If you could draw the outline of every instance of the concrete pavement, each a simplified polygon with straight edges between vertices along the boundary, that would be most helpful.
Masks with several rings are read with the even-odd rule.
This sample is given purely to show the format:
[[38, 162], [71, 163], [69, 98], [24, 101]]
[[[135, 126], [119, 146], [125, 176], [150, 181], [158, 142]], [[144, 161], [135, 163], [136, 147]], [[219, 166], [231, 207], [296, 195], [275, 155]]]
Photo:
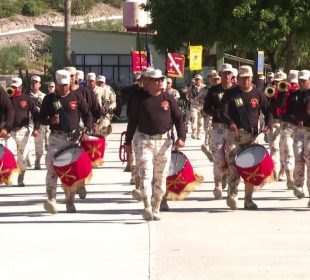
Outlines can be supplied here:
[[[124, 167], [118, 160], [118, 151], [120, 134], [125, 128], [125, 124], [113, 124], [113, 134], [108, 137], [104, 168], [93, 170], [93, 178], [87, 187], [88, 193], [86, 200], [76, 199], [77, 214], [69, 214], [65, 212], [64, 196], [60, 186], [58, 190], [59, 215], [50, 215], [45, 212], [42, 205], [45, 198], [45, 190], [44, 183], [46, 170], [36, 171], [32, 170], [26, 171], [26, 188], [8, 187], [0, 186], [0, 278], [6, 280], [29, 279], [33, 280], [68, 279], [166, 279], [291, 279], [309, 279], [310, 243], [309, 245], [310, 227], [309, 208], [306, 207], [308, 199], [297, 200], [283, 182], [270, 183], [253, 195], [259, 207], [259, 211], [232, 211], [227, 208], [225, 200], [214, 200], [212, 194], [213, 186], [212, 165], [200, 150], [201, 141], [187, 138], [187, 146], [183, 150], [190, 160], [196, 172], [204, 177], [204, 183], [184, 201], [169, 202], [171, 212], [163, 213], [161, 222], [146, 222], [141, 218], [142, 203], [135, 202], [131, 197], [130, 174], [123, 171]], [[243, 206], [243, 185], [240, 186], [240, 206]]]

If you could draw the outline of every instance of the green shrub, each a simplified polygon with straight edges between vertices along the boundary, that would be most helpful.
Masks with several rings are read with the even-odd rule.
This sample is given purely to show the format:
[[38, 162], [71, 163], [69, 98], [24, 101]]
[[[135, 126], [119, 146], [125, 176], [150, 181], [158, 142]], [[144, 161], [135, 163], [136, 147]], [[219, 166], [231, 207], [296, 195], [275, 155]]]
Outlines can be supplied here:
[[46, 1], [51, 8], [59, 12], [64, 12], [64, 0], [48, 0]]
[[106, 4], [108, 4], [114, 7], [119, 8], [122, 6], [123, 0], [100, 0], [102, 1], [98, 1]]
[[95, 3], [95, 0], [73, 0], [72, 3], [72, 8], [71, 6], [72, 11], [72, 15], [83, 15], [89, 12], [92, 7]]
[[42, 14], [47, 11], [47, 6], [43, 1], [39, 0], [25, 0], [22, 9], [22, 14], [26, 16], [37, 16]]
[[20, 5], [18, 5], [18, 2], [9, 0], [1, 0], [0, 3], [0, 18], [6, 18], [12, 16], [12, 15], [20, 13]]
[[28, 49], [24, 46], [23, 46], [19, 44], [12, 46], [8, 46], [0, 49], [0, 73], [5, 74], [9, 74], [16, 73], [21, 66], [21, 60], [28, 56]]

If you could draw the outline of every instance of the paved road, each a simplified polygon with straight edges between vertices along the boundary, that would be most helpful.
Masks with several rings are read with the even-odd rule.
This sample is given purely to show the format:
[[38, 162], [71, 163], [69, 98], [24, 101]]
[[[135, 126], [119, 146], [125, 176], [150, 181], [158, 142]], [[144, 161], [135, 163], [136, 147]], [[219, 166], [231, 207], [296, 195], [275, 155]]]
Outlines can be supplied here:
[[[29, 279], [33, 280], [92, 279], [142, 280], [147, 279], [185, 279], [258, 279], [310, 279], [309, 263], [310, 257], [310, 209], [306, 208], [307, 199], [297, 200], [286, 188], [285, 183], [278, 182], [269, 184], [255, 194], [255, 200], [260, 208], [256, 211], [231, 211], [226, 206], [225, 200], [214, 201], [212, 197], [213, 181], [212, 166], [200, 150], [200, 141], [189, 139], [184, 152], [189, 157], [196, 172], [204, 176], [204, 183], [184, 201], [170, 202], [171, 212], [162, 214], [161, 222], [144, 222], [141, 216], [142, 204], [133, 201], [131, 197], [130, 174], [123, 172], [124, 167], [118, 160], [119, 133], [125, 128], [125, 124], [115, 124], [113, 133], [108, 139], [104, 168], [94, 170], [92, 180], [88, 187], [87, 199], [76, 203], [78, 214], [65, 213], [64, 196], [60, 187], [58, 191], [59, 215], [50, 215], [44, 212], [42, 204], [45, 199], [45, 170], [37, 171], [30, 170], [26, 174], [27, 188], [0, 187], [0, 274], [2, 280], [12, 280]], [[240, 199], [241, 207], [244, 200]]]

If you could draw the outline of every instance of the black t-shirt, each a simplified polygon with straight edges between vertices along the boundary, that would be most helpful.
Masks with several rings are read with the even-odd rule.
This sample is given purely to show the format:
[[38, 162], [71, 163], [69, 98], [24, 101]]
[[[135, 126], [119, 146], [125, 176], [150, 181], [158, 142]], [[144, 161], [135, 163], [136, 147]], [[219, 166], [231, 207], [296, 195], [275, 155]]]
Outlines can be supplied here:
[[297, 104], [298, 97], [301, 93], [301, 90], [298, 90], [291, 92], [287, 99], [286, 108], [286, 113], [281, 116], [281, 120], [287, 122], [297, 125], [297, 121], [295, 111], [295, 107]]
[[172, 129], [174, 123], [176, 127], [178, 138], [179, 138], [185, 141], [186, 136], [184, 123], [182, 119], [181, 112], [173, 96], [165, 92], [157, 96], [152, 96], [146, 92], [142, 92], [138, 97], [134, 99], [129, 116], [129, 120], [127, 128], [126, 143], [130, 144], [136, 129], [140, 132], [150, 135], [163, 134]]
[[309, 90], [301, 92], [298, 96], [297, 103], [295, 107], [295, 114], [297, 121], [302, 121], [304, 126], [306, 127], [310, 127], [310, 90]]
[[241, 98], [250, 123], [251, 127], [252, 128], [257, 131], [259, 115], [261, 110], [263, 112], [267, 126], [271, 127], [273, 119], [269, 104], [265, 95], [258, 90], [259, 89], [254, 88], [249, 92], [243, 92], [238, 86], [230, 90], [226, 91], [223, 97], [221, 107], [221, 116], [223, 120], [227, 125], [236, 124], [237, 128], [242, 128], [247, 129], [244, 127], [242, 127], [238, 109], [236, 104], [239, 104], [239, 97]]
[[52, 117], [56, 114], [60, 114], [56, 110], [54, 106], [54, 101], [59, 100], [63, 108], [68, 120], [68, 124], [72, 132], [79, 129], [80, 116], [83, 121], [86, 128], [91, 129], [92, 127], [92, 116], [90, 112], [89, 108], [84, 98], [79, 95], [75, 94], [71, 92], [67, 96], [63, 97], [59, 97], [55, 94], [50, 94], [45, 96], [43, 100], [40, 112], [40, 120], [41, 124], [45, 125], [49, 125], [51, 130], [57, 130], [61, 131], [62, 129], [61, 123], [57, 124], [52, 124], [51, 121]]
[[3, 128], [4, 128], [8, 131], [10, 131], [13, 125], [14, 119], [14, 112], [11, 100], [10, 99], [5, 91], [1, 85], [0, 88], [0, 129]]

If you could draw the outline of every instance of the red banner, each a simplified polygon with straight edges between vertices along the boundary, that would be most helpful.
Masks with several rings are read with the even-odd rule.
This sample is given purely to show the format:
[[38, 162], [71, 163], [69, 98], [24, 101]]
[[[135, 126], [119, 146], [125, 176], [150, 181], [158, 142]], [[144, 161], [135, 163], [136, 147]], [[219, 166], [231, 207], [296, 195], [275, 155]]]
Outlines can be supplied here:
[[132, 69], [134, 74], [138, 72], [141, 72], [142, 69], [147, 68], [147, 62], [146, 53], [145, 51], [141, 51], [140, 53], [141, 57], [141, 65], [140, 67], [140, 62], [139, 51], [132, 51]]
[[184, 67], [185, 59], [184, 55], [179, 54], [175, 53], [168, 53], [167, 56], [166, 66], [167, 70], [167, 76], [181, 78], [185, 77], [184, 76]]

